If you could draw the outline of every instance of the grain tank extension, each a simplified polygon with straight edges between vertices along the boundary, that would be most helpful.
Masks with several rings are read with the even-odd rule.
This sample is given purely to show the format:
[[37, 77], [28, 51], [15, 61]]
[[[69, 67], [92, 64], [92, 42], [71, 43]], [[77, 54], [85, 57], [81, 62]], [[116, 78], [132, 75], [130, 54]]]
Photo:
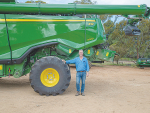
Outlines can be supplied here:
[[[30, 78], [29, 78], [32, 88], [41, 95], [55, 95], [62, 94], [66, 90], [69, 85], [71, 77], [70, 70], [69, 66], [63, 63], [61, 59], [69, 60], [74, 58], [78, 56], [78, 50], [83, 48], [84, 54], [90, 62], [96, 62], [113, 61], [116, 52], [104, 48], [102, 45], [106, 40], [106, 37], [103, 25], [100, 20], [97, 16], [97, 14], [107, 14], [122, 15], [128, 18], [128, 15], [135, 15], [135, 17], [128, 20], [128, 24], [125, 30], [125, 33], [132, 36], [140, 34], [140, 30], [134, 25], [142, 18], [148, 18], [150, 14], [150, 8], [145, 5], [90, 5], [68, 4], [33, 4], [17, 3], [13, 0], [0, 0], [0, 65], [0, 77], [15, 76], [13, 77], [18, 78], [29, 73], [30, 73]], [[82, 17], [83, 14], [91, 14], [94, 15], [90, 18]]]

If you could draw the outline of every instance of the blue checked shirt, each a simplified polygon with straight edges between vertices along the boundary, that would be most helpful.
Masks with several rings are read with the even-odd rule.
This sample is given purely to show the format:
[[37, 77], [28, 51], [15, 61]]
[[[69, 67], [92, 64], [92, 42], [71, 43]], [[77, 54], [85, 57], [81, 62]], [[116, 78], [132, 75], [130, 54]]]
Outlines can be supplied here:
[[87, 71], [88, 73], [89, 69], [89, 66], [87, 58], [83, 57], [83, 58], [81, 61], [79, 57], [74, 58], [76, 59], [68, 60], [67, 59], [66, 64], [75, 64], [76, 66], [76, 71]]

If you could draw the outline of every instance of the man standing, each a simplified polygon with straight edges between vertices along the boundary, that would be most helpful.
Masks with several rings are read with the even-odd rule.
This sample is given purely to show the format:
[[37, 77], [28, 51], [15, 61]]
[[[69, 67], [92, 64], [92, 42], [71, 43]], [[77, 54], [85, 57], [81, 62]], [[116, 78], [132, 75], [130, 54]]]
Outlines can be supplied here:
[[79, 50], [79, 57], [77, 57], [74, 59], [65, 61], [63, 60], [66, 64], [75, 64], [76, 66], [76, 72], [77, 70], [76, 79], [76, 84], [77, 94], [74, 96], [76, 96], [80, 95], [80, 79], [82, 81], [81, 92], [82, 97], [83, 96], [85, 96], [84, 91], [85, 87], [85, 83], [86, 75], [88, 78], [89, 74], [89, 66], [88, 61], [83, 55], [83, 50]]

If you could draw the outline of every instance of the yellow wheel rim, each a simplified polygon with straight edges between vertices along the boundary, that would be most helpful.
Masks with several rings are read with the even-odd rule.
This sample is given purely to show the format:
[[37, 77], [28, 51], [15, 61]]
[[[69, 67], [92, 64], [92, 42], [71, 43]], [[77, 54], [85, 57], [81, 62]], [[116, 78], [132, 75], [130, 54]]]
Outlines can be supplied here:
[[55, 69], [51, 68], [48, 68], [44, 70], [43, 71], [41, 74], [40, 79], [43, 85], [45, 85], [47, 87], [52, 87], [56, 85], [59, 81], [59, 74]]

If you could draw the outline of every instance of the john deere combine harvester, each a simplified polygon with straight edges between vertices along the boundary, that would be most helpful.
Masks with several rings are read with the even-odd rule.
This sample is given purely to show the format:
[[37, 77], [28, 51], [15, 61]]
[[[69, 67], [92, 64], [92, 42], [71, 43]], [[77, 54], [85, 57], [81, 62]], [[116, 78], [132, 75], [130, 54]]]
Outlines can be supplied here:
[[[29, 78], [32, 88], [41, 95], [57, 95], [62, 93], [66, 90], [69, 85], [71, 77], [70, 72], [68, 65], [63, 63], [61, 59], [66, 59], [64, 60], [72, 59], [78, 56], [78, 50], [83, 48], [85, 55], [89, 61], [93, 61], [97, 62], [104, 61], [112, 61], [115, 55], [115, 51], [107, 50], [102, 48], [101, 45], [106, 41], [106, 37], [103, 26], [100, 19], [96, 15], [97, 14], [107, 14], [122, 15], [126, 17], [129, 15], [135, 15], [134, 19], [129, 19], [125, 32], [128, 35], [140, 35], [140, 30], [134, 25], [142, 18], [149, 17], [150, 13], [150, 8], [145, 5], [90, 5], [68, 4], [29, 4], [17, 3], [13, 0], [0, 0], [0, 77], [14, 76], [16, 78], [20, 77], [29, 73], [30, 73], [30, 78]], [[92, 18], [81, 18], [78, 14], [95, 14]]]

